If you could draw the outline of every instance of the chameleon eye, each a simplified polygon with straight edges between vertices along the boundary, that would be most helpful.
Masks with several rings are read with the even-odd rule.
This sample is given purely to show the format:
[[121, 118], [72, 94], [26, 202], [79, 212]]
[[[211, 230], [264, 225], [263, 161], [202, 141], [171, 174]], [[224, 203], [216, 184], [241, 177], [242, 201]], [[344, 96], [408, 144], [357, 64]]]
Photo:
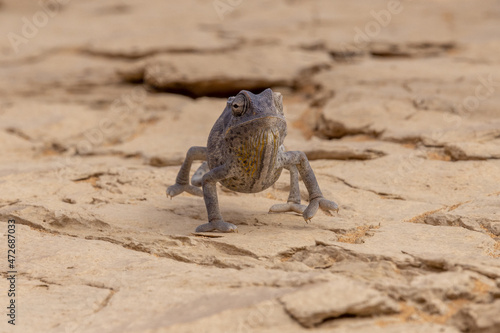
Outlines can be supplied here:
[[244, 96], [245, 95], [239, 95], [235, 97], [231, 105], [233, 115], [236, 116], [241, 116], [246, 111], [247, 107], [247, 102]]

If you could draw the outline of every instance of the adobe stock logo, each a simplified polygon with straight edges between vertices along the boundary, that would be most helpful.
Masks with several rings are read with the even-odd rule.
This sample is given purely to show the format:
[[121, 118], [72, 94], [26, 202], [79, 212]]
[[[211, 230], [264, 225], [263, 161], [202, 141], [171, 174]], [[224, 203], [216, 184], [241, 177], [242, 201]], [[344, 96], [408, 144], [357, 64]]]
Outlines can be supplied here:
[[226, 14], [233, 12], [236, 8], [242, 4], [243, 0], [214, 0], [212, 4], [215, 10], [221, 21], [224, 20]]
[[404, 7], [402, 5], [400, 1], [392, 0], [387, 3], [387, 9], [383, 9], [379, 11], [371, 10], [370, 15], [375, 19], [366, 23], [363, 30], [358, 27], [355, 27], [356, 34], [354, 38], [354, 42], [358, 44], [362, 44], [364, 42], [370, 42], [372, 38], [376, 37], [381, 31], [383, 27], [387, 27], [391, 23], [393, 16], [398, 14], [402, 12]]
[[21, 45], [26, 44], [37, 36], [40, 30], [46, 26], [50, 21], [53, 18], [60, 12], [61, 6], [70, 2], [72, 0], [41, 0], [38, 2], [40, 9], [30, 18], [24, 16], [21, 18], [22, 24], [20, 34], [11, 31], [6, 35], [15, 53], [18, 53]]

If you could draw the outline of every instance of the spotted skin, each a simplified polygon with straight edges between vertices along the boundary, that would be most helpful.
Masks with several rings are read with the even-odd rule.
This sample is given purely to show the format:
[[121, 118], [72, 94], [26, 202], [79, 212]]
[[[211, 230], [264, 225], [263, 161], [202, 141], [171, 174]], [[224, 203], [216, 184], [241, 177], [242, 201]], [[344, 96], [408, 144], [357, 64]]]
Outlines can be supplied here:
[[[286, 130], [286, 124], [284, 119], [276, 117], [267, 117], [265, 118], [258, 118], [230, 129], [226, 133], [226, 145], [228, 152], [232, 157], [232, 161], [231, 168], [236, 169], [240, 171], [237, 176], [223, 180], [221, 184], [230, 189], [235, 191], [247, 193], [254, 193], [262, 191], [274, 184], [281, 174], [283, 167], [276, 167], [278, 152], [283, 143], [282, 139]], [[215, 167], [219, 165], [215, 164], [210, 167]], [[255, 131], [252, 127], [256, 127]]]
[[[332, 210], [338, 211], [337, 203], [324, 198], [305, 154], [299, 151], [286, 152], [283, 143], [287, 133], [281, 94], [275, 93], [269, 88], [257, 95], [244, 90], [237, 95], [228, 99], [226, 107], [214, 125], [208, 137], [207, 147], [191, 147], [179, 172], [175, 184], [167, 188], [167, 196], [171, 198], [185, 191], [195, 195], [203, 196], [208, 214], [208, 222], [197, 227], [196, 232], [206, 232], [210, 231], [233, 232], [238, 230], [235, 225], [224, 221], [220, 213], [216, 188], [217, 182], [234, 191], [245, 193], [254, 193], [262, 191], [271, 186], [278, 180], [284, 167], [290, 171], [291, 190], [287, 203], [272, 206], [269, 212], [294, 212], [302, 215], [307, 222], [313, 217], [319, 208], [329, 215]], [[309, 203], [307, 207], [300, 204], [299, 173], [309, 193]], [[189, 175], [192, 163], [196, 160], [205, 161], [195, 173], [189, 185]]]

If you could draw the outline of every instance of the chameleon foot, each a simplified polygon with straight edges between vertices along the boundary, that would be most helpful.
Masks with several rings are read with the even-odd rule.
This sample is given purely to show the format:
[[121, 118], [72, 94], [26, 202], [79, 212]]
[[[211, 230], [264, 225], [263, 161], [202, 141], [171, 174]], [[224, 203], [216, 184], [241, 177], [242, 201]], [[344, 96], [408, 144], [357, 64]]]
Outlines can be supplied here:
[[306, 206], [292, 202], [288, 202], [284, 204], [276, 204], [272, 206], [269, 210], [269, 213], [275, 213], [290, 212], [294, 212], [298, 214], [302, 215], [304, 211], [306, 208]]
[[185, 185], [175, 184], [173, 185], [168, 187], [166, 191], [166, 193], [167, 197], [172, 198], [180, 194], [185, 191], [193, 195], [199, 196], [203, 196], [203, 192], [200, 188], [190, 185]]
[[201, 225], [196, 228], [195, 232], [206, 232], [213, 231], [217, 230], [223, 232], [237, 232], [237, 228], [236, 225], [220, 220], [219, 221], [215, 221], [204, 224]]
[[335, 211], [338, 213], [339, 207], [338, 209], [338, 205], [334, 202], [326, 199], [322, 197], [320, 197], [312, 200], [311, 200], [309, 204], [303, 213], [303, 216], [306, 222], [309, 222], [316, 213], [319, 207], [320, 209], [324, 211], [326, 215], [332, 216], [332, 213], [329, 211]]

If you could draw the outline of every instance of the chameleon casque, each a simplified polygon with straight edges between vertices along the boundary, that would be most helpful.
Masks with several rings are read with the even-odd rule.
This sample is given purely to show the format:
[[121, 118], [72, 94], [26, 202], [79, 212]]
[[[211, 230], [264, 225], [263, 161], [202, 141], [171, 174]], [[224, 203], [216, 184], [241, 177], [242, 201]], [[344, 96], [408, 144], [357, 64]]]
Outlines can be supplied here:
[[[197, 227], [195, 232], [206, 232], [210, 231], [233, 232], [237, 230], [236, 225], [224, 221], [220, 213], [215, 183], [219, 182], [225, 187], [236, 192], [253, 193], [262, 191], [275, 184], [284, 168], [290, 171], [290, 193], [286, 204], [277, 204], [270, 207], [270, 212], [286, 212], [290, 211], [302, 214], [307, 223], [320, 208], [329, 215], [332, 210], [338, 211], [338, 204], [324, 198], [305, 154], [299, 150], [286, 152], [283, 144], [287, 131], [286, 121], [283, 111], [282, 95], [269, 89], [257, 95], [245, 90], [228, 99], [226, 107], [214, 125], [208, 137], [207, 147], [191, 147], [188, 151], [185, 159], [177, 176], [175, 184], [167, 188], [167, 196], [171, 198], [185, 191], [194, 195], [203, 196], [208, 214], [208, 222]], [[299, 173], [309, 193], [309, 203], [307, 207], [300, 204]], [[189, 175], [192, 163], [196, 160], [204, 161], [193, 176], [189, 185]]]

